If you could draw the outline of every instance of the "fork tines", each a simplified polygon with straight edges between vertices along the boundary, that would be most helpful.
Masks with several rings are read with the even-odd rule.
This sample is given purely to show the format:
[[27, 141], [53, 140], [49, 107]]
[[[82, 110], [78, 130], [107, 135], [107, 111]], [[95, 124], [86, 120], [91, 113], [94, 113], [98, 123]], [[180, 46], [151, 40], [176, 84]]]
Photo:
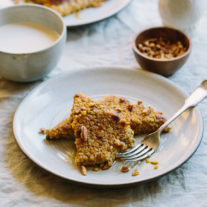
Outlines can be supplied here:
[[117, 156], [119, 158], [121, 158], [121, 160], [132, 161], [140, 161], [147, 158], [148, 157], [154, 152], [154, 149], [151, 148], [143, 144], [139, 144], [132, 149], [126, 152], [122, 153], [118, 153]]

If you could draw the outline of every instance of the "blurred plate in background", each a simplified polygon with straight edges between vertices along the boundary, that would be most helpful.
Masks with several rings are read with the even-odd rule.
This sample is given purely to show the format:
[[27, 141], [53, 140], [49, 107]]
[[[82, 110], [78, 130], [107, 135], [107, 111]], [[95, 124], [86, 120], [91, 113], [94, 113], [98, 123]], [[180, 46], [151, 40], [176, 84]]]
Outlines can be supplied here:
[[[80, 11], [80, 16], [78, 19], [75, 14], [72, 14], [64, 17], [64, 21], [66, 25], [67, 26], [72, 27], [81, 26], [99, 21], [107, 18], [117, 13], [126, 6], [128, 5], [128, 3], [132, 0], [106, 0], [108, 1], [104, 2], [102, 6], [97, 8], [90, 8]], [[11, 0], [1, 0], [0, 3], [0, 8], [2, 7], [14, 5], [13, 1]]]

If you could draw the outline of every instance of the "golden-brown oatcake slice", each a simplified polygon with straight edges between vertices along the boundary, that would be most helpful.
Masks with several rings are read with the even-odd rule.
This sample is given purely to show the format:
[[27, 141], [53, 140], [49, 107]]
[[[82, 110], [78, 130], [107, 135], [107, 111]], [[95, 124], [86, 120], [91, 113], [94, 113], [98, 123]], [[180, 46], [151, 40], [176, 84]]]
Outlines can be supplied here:
[[[162, 116], [162, 112], [155, 112], [152, 107], [147, 107], [143, 106], [141, 101], [139, 101], [135, 104], [130, 103], [127, 99], [120, 97], [118, 97], [113, 95], [109, 95], [97, 101], [97, 103], [102, 104], [107, 106], [107, 108], [117, 112], [122, 120], [123, 120], [130, 123], [131, 128], [133, 129], [135, 134], [137, 135], [154, 132], [156, 130], [167, 120]], [[170, 129], [168, 128], [167, 127], [166, 131]]]
[[[74, 106], [72, 111], [73, 117], [72, 127], [76, 138], [75, 141], [76, 148], [77, 150], [75, 159], [78, 166], [95, 165], [101, 166], [106, 169], [111, 166], [115, 158], [116, 153], [121, 151], [125, 151], [128, 147], [133, 147], [134, 140], [133, 135], [133, 131], [130, 126], [130, 125], [125, 122], [120, 120], [119, 116], [112, 112], [107, 110], [106, 106], [97, 103], [91, 100], [91, 102], [83, 107], [82, 97], [77, 94], [74, 98]], [[80, 103], [79, 107], [77, 103]]]
[[24, 0], [25, 2], [30, 3], [40, 4], [48, 7], [58, 12], [63, 16], [65, 16], [84, 9], [91, 7], [98, 7], [102, 5], [102, 3], [106, 0]]

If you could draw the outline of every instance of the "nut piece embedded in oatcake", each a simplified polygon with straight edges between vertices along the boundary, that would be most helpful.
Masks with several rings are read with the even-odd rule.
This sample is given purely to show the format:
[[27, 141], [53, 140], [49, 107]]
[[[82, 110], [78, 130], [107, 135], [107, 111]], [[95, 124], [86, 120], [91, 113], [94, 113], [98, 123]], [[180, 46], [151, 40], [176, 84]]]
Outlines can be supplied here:
[[119, 116], [115, 113], [112, 110], [108, 111], [106, 106], [99, 104], [92, 100], [86, 104], [84, 102], [84, 94], [78, 94], [74, 96], [74, 105], [72, 111], [73, 120], [72, 125], [76, 139], [75, 138], [76, 151], [76, 162], [78, 166], [94, 165], [98, 165], [105, 169], [111, 166], [115, 158], [116, 153], [121, 151], [125, 151], [128, 147], [133, 147], [134, 140], [133, 135], [133, 131], [130, 126], [130, 125], [125, 122], [120, 120]]
[[[99, 104], [105, 105], [108, 110], [112, 110], [116, 112], [120, 117], [123, 120], [130, 123], [131, 127], [134, 131], [135, 134], [138, 135], [152, 132], [159, 128], [166, 120], [163, 116], [161, 112], [155, 112], [152, 107], [147, 107], [143, 106], [141, 101], [138, 101], [137, 104], [132, 104], [124, 98], [115, 96], [113, 95], [109, 95], [95, 102]], [[72, 114], [70, 118], [65, 120], [50, 130], [42, 130], [42, 133], [47, 135], [47, 138], [51, 139], [66, 138], [74, 138], [74, 136], [71, 124], [72, 120]], [[82, 102], [86, 105], [91, 101], [93, 101], [88, 97], [84, 96], [84, 94], [79, 94], [84, 101]], [[169, 131], [169, 126], [165, 131]]]

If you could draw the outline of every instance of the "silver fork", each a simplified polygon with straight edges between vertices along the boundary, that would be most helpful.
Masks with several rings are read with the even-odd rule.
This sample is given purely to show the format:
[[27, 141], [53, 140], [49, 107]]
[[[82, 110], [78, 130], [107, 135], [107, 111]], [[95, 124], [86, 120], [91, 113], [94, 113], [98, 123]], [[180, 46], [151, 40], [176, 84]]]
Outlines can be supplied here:
[[185, 101], [183, 106], [168, 120], [158, 129], [154, 132], [144, 137], [140, 144], [136, 145], [133, 149], [123, 153], [119, 153], [118, 152], [117, 157], [122, 159], [120, 160], [133, 161], [140, 161], [150, 156], [156, 151], [159, 146], [160, 140], [160, 135], [163, 130], [173, 121], [185, 111], [190, 108], [194, 107], [205, 98], [207, 97], [207, 80], [204, 80], [192, 93]]

